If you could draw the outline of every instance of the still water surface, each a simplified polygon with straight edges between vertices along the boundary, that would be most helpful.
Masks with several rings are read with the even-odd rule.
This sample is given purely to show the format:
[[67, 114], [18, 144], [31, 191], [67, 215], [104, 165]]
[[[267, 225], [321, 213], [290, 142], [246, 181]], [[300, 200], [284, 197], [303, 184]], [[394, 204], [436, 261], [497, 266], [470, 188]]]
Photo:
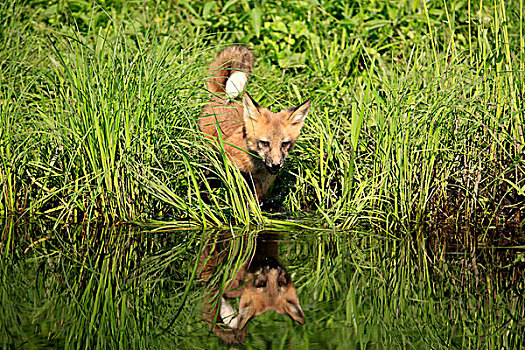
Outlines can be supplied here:
[[207, 349], [232, 347], [252, 349], [289, 349], [494, 348], [519, 349], [525, 345], [524, 246], [516, 243], [505, 247], [463, 243], [452, 246], [444, 241], [374, 233], [364, 230], [339, 232], [306, 230], [209, 232], [123, 226], [107, 228], [71, 226], [54, 228], [52, 223], [5, 224], [0, 242], [1, 264], [0, 346], [11, 348], [102, 348]]

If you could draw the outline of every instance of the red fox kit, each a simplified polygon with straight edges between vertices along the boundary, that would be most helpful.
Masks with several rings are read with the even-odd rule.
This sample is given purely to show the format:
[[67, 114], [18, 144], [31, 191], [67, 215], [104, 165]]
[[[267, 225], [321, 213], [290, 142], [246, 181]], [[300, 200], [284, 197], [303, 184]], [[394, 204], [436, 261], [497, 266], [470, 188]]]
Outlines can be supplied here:
[[248, 178], [253, 184], [258, 201], [265, 198], [276, 177], [277, 172], [284, 165], [285, 159], [295, 144], [311, 105], [311, 99], [298, 106], [275, 113], [257, 104], [245, 90], [243, 94], [242, 105], [234, 99], [244, 88], [252, 68], [254, 60], [252, 52], [243, 46], [233, 46], [222, 51], [210, 67], [210, 78], [207, 82], [208, 88], [214, 95], [209, 103], [205, 106], [198, 123], [201, 130], [208, 138], [218, 140], [222, 138], [225, 150], [236, 165]]
[[[208, 322], [214, 333], [227, 343], [242, 343], [246, 335], [246, 324], [253, 318], [267, 311], [271, 310], [287, 315], [295, 321], [301, 324], [305, 324], [305, 317], [299, 302], [296, 290], [290, 275], [278, 259], [278, 252], [279, 238], [276, 234], [262, 233], [256, 239], [255, 252], [250, 256], [246, 256], [245, 260], [237, 271], [225, 267], [225, 259], [236, 259], [236, 256], [228, 256], [229, 253], [234, 252], [243, 257], [246, 252], [246, 246], [241, 242], [231, 239], [227, 242], [217, 243], [207, 246], [200, 258], [200, 268], [202, 280], [207, 281], [216, 273], [227, 274], [231, 282], [223, 288], [219, 288], [219, 286], [207, 285], [207, 292], [203, 318]], [[227, 299], [239, 298], [239, 308], [238, 313]]]

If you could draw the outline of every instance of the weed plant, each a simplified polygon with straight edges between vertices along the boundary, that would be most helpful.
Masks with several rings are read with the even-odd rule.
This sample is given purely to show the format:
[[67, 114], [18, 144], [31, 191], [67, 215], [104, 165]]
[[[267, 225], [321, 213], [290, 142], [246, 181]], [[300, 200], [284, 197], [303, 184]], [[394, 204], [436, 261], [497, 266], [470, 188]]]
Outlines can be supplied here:
[[[195, 124], [209, 94], [204, 89], [208, 62], [224, 47], [237, 42], [249, 46], [256, 54], [256, 66], [247, 90], [263, 104], [283, 109], [312, 97], [314, 104], [299, 141], [273, 191], [291, 217], [304, 210], [315, 213], [311, 226], [325, 225], [344, 229], [368, 221], [392, 228], [447, 221], [480, 223], [486, 226], [519, 220], [524, 198], [523, 69], [524, 63], [523, 2], [421, 1], [266, 1], [201, 1], [141, 2], [17, 1], [1, 3], [0, 56], [0, 181], [1, 191], [0, 210], [4, 214], [51, 216], [63, 221], [141, 222], [155, 220], [202, 227], [277, 223], [276, 218], [261, 212], [247, 184], [222, 151], [209, 148]], [[218, 188], [209, 187], [204, 179], [211, 174], [222, 181]]]

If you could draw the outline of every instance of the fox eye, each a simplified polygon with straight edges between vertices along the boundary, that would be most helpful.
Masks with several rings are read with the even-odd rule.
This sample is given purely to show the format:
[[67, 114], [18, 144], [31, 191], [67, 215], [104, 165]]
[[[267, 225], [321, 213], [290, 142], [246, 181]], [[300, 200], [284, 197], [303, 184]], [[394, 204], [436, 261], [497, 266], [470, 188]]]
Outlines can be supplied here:
[[264, 280], [256, 280], [255, 283], [255, 287], [258, 288], [262, 288], [266, 287], [266, 281]]
[[278, 282], [278, 286], [281, 287], [286, 285], [286, 281], [280, 280]]
[[270, 147], [270, 143], [267, 141], [259, 140], [258, 143], [258, 147], [261, 148], [268, 148]]
[[284, 141], [286, 142], [282, 142], [281, 147], [283, 149], [285, 149], [289, 147], [291, 143], [290, 141]]

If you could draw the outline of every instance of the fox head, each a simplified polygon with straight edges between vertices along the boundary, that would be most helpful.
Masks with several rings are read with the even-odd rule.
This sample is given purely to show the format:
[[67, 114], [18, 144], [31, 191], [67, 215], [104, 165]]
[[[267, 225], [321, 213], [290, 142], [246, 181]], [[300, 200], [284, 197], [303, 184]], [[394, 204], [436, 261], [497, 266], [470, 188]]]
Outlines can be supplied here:
[[280, 265], [274, 258], [268, 257], [264, 266], [258, 268], [256, 271], [248, 273], [247, 278], [239, 303], [238, 329], [243, 329], [250, 319], [267, 311], [272, 310], [282, 314], [286, 314], [300, 324], [305, 324], [305, 317], [300, 305], [296, 290], [289, 274]]
[[299, 135], [305, 119], [310, 109], [311, 99], [298, 106], [275, 113], [257, 104], [245, 90], [243, 96], [243, 116], [245, 124], [245, 138], [249, 151], [256, 154], [261, 157], [268, 172], [275, 175], [284, 164], [286, 156], [288, 155]]

